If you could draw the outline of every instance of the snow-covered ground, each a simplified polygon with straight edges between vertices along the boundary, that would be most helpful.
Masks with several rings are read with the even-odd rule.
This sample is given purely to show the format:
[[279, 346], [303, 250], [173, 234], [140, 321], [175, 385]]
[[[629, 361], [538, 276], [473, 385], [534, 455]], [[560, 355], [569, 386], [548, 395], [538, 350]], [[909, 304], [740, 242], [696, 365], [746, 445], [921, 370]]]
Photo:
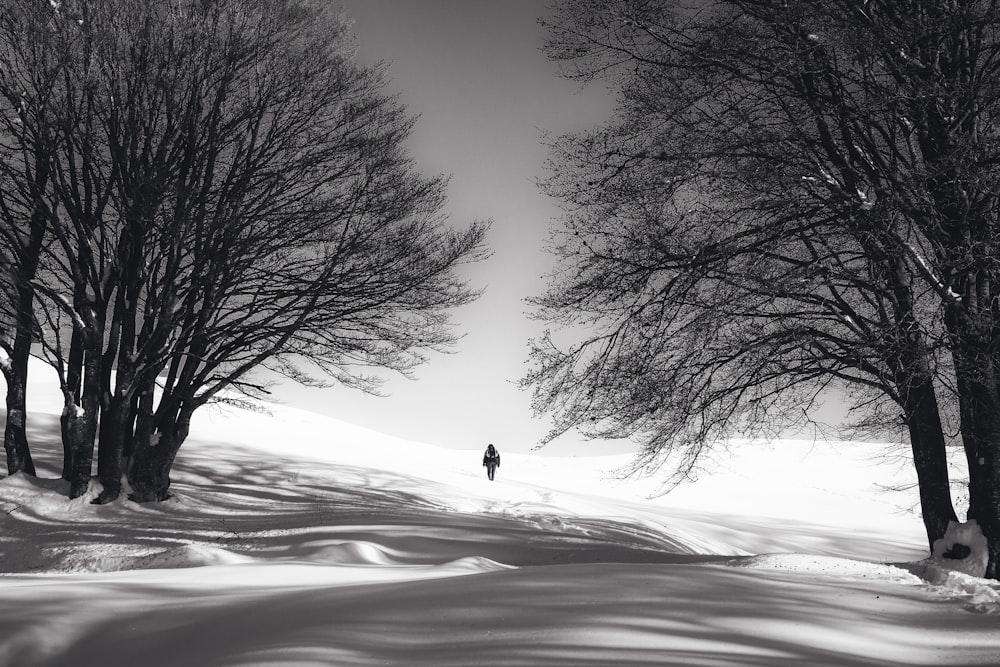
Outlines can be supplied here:
[[[652, 480], [615, 480], [612, 474], [628, 457], [557, 457], [505, 453], [495, 482], [488, 482], [480, 465], [481, 451], [455, 451], [393, 438], [291, 408], [277, 406], [270, 415], [215, 410], [200, 415], [175, 467], [172, 499], [160, 504], [91, 506], [88, 497], [70, 501], [58, 476], [57, 414], [37, 409], [30, 414], [40, 479], [17, 476], [0, 480], [0, 666], [352, 665], [1000, 665], [1000, 588], [922, 560], [926, 552], [913, 490], [900, 490], [910, 479], [908, 469], [887, 455], [884, 446], [858, 443], [740, 442], [716, 457], [714, 473], [663, 497], [648, 498], [657, 486]], [[56, 411], [56, 398], [35, 391], [36, 405]]]

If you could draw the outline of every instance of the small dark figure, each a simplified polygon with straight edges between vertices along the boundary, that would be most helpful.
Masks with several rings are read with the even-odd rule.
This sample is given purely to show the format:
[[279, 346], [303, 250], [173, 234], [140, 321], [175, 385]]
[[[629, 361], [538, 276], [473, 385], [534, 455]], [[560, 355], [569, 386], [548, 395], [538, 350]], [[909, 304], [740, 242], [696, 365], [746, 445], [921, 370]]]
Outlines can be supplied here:
[[483, 466], [487, 468], [488, 479], [492, 481], [494, 478], [496, 469], [500, 466], [500, 455], [492, 443], [488, 445], [483, 458]]

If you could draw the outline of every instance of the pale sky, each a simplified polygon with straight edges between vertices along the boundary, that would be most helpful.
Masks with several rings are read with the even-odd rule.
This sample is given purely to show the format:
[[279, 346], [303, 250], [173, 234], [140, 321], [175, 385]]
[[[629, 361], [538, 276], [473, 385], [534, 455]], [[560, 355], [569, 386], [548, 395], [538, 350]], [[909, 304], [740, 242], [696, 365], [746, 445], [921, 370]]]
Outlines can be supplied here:
[[[547, 151], [540, 141], [543, 130], [558, 132], [590, 128], [609, 114], [613, 103], [602, 88], [580, 90], [576, 84], [560, 78], [540, 50], [545, 33], [536, 21], [546, 9], [546, 0], [341, 0], [347, 14], [354, 19], [361, 64], [383, 60], [390, 64], [391, 89], [419, 119], [409, 146], [420, 170], [428, 174], [451, 174], [448, 211], [453, 225], [462, 227], [474, 219], [494, 219], [489, 241], [494, 257], [468, 271], [471, 282], [488, 290], [479, 301], [455, 312], [455, 321], [465, 335], [455, 355], [438, 355], [416, 371], [418, 380], [392, 379], [383, 389], [390, 396], [379, 399], [341, 388], [300, 391], [282, 401], [405, 438], [456, 448], [480, 448], [492, 441], [500, 450], [527, 451], [548, 431], [549, 421], [531, 417], [530, 396], [513, 385], [526, 371], [527, 339], [541, 330], [541, 325], [527, 319], [524, 299], [541, 291], [552, 259], [542, 251], [551, 220], [560, 214], [555, 202], [540, 194], [535, 181], [543, 173]], [[598, 443], [580, 451], [580, 438], [567, 436], [545, 448], [544, 453], [603, 453], [610, 447]], [[609, 451], [623, 451], [621, 443]]]

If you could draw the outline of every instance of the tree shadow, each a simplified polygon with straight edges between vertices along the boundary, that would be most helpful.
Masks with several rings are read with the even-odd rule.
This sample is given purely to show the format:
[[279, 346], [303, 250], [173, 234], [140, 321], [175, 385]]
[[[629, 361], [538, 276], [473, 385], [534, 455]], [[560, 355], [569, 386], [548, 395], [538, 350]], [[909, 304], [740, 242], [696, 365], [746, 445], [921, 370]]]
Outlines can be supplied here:
[[[432, 565], [468, 557], [482, 557], [517, 566], [593, 562], [698, 562], [722, 558], [696, 553], [664, 530], [655, 530], [634, 522], [597, 517], [554, 518], [538, 514], [513, 515], [461, 512], [426, 499], [435, 482], [380, 469], [344, 465], [318, 470], [316, 462], [263, 456], [259, 449], [233, 447], [223, 456], [192, 450], [176, 462], [172, 498], [160, 503], [135, 504], [122, 498], [110, 505], [92, 506], [84, 498], [71, 501], [62, 497], [66, 490], [61, 479], [25, 478], [19, 482], [30, 487], [29, 497], [44, 496], [46, 501], [36, 508], [0, 494], [4, 523], [0, 547], [6, 555], [2, 567], [5, 572], [88, 571], [124, 570], [164, 563], [149, 556], [187, 545], [202, 545], [253, 558], [330, 563], [331, 546], [355, 542], [376, 542], [384, 557], [397, 564]], [[339, 550], [334, 564], [343, 564], [344, 552]]]
[[[807, 579], [793, 574], [750, 572], [715, 565], [589, 564], [512, 570], [444, 579], [358, 586], [246, 590], [219, 600], [206, 593], [104, 584], [86, 591], [103, 620], [75, 629], [79, 636], [53, 655], [41, 656], [27, 648], [3, 656], [31, 665], [94, 664], [158, 667], [182, 660], [201, 665], [296, 664], [377, 665], [615, 665], [868, 666], [899, 667], [916, 664], [994, 664], [1000, 643], [992, 619], [982, 616], [950, 623], [955, 604], [884, 582]], [[61, 591], [52, 590], [52, 605], [64, 604]], [[34, 620], [43, 623], [44, 610]]]
[[[461, 512], [433, 501], [438, 482], [380, 469], [343, 465], [321, 470], [317, 462], [274, 456], [253, 448], [198, 449], [196, 441], [177, 462], [171, 500], [139, 505], [123, 499], [101, 507], [63, 497], [65, 482], [57, 479], [12, 479], [1, 487], [0, 564], [8, 574], [0, 578], [0, 605], [15, 612], [0, 619], [0, 665], [242, 665], [250, 664], [425, 665], [805, 665], [995, 664], [1000, 648], [994, 617], [969, 615], [955, 601], [935, 597], [922, 588], [893, 583], [726, 567], [727, 556], [698, 553], [669, 530], [670, 508], [658, 508], [656, 521], [587, 516]], [[244, 557], [263, 579], [268, 585], [186, 582], [183, 576], [161, 583], [120, 572], [108, 575], [46, 576], [37, 573], [74, 569], [81, 572], [170, 566], [156, 555], [194, 545]], [[279, 584], [282, 565], [443, 566], [444, 578], [384, 583], [303, 586]], [[446, 564], [470, 556], [522, 567], [459, 577]], [[38, 501], [38, 506], [17, 502], [17, 490]]]

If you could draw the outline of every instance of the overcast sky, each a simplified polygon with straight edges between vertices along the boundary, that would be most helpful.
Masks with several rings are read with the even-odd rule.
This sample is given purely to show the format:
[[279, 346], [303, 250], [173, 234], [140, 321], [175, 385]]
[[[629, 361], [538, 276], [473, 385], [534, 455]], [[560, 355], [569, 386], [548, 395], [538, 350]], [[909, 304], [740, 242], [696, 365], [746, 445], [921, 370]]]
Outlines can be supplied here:
[[[526, 369], [527, 339], [539, 331], [539, 324], [527, 320], [525, 298], [541, 291], [551, 258], [542, 251], [550, 222], [559, 212], [555, 202], [539, 194], [535, 181], [543, 172], [547, 152], [541, 141], [541, 132], [585, 129], [601, 121], [610, 111], [611, 101], [602, 88], [579, 90], [577, 84], [559, 78], [540, 50], [545, 34], [536, 21], [546, 8], [546, 0], [344, 0], [340, 3], [353, 20], [362, 64], [383, 60], [390, 64], [391, 89], [419, 119], [409, 147], [422, 172], [451, 174], [448, 211], [453, 225], [462, 226], [475, 219], [494, 219], [489, 242], [495, 253], [490, 260], [467, 271], [472, 283], [488, 290], [479, 301], [456, 312], [455, 321], [465, 335], [456, 354], [436, 357], [417, 371], [418, 381], [392, 380], [385, 387], [388, 398], [370, 397], [340, 388], [295, 393], [283, 401], [406, 438], [457, 448], [479, 448], [493, 441], [501, 450], [528, 451], [546, 433], [548, 421], [531, 418], [529, 395], [513, 386]], [[553, 454], [573, 452], [580, 440], [567, 437], [544, 450]], [[603, 447], [588, 449], [589, 453], [608, 451]]]

